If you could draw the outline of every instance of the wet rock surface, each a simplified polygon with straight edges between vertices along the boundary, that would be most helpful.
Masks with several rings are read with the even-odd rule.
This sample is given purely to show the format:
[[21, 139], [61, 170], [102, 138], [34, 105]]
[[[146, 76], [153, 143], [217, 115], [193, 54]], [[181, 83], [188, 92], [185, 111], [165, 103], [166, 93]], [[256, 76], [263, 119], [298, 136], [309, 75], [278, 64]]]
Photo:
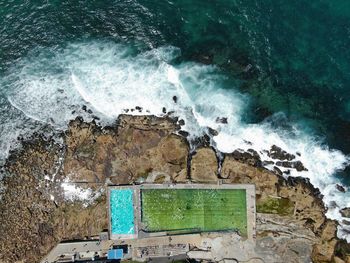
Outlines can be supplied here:
[[295, 155], [288, 153], [279, 147], [275, 145], [273, 145], [270, 150], [268, 154], [271, 158], [280, 160], [284, 161], [282, 160], [293, 161], [291, 160], [295, 159]]
[[[93, 122], [85, 123], [79, 118], [71, 122], [67, 131], [62, 135], [63, 145], [58, 145], [52, 140], [38, 137], [29, 142], [24, 142], [23, 149], [13, 153], [1, 169], [3, 177], [0, 204], [0, 262], [37, 262], [59, 242], [66, 239], [79, 239], [94, 236], [108, 227], [106, 201], [104, 189], [106, 184], [129, 184], [142, 181], [163, 182], [189, 182], [212, 183], [218, 181], [219, 167], [215, 151], [208, 146], [208, 138], [202, 138], [194, 154], [190, 154], [189, 144], [183, 136], [176, 135], [181, 127], [176, 120], [165, 117], [121, 115], [114, 126], [102, 128]], [[263, 168], [258, 153], [251, 149], [246, 152], [238, 151], [225, 155], [221, 167], [220, 175], [224, 183], [255, 183], [258, 212], [256, 253], [267, 262], [347, 262], [347, 251], [344, 244], [340, 247], [335, 231], [337, 226], [335, 222], [325, 218], [325, 210], [318, 191], [307, 180], [300, 178], [283, 179], [279, 172], [274, 173]], [[77, 199], [67, 199], [61, 182], [67, 182], [99, 194], [88, 202]], [[281, 162], [295, 163], [294, 158], [283, 150], [272, 147], [270, 154], [277, 156]], [[348, 210], [342, 212], [350, 214]]]
[[348, 208], [344, 208], [340, 210], [340, 212], [343, 217], [350, 218], [350, 207], [346, 207]]

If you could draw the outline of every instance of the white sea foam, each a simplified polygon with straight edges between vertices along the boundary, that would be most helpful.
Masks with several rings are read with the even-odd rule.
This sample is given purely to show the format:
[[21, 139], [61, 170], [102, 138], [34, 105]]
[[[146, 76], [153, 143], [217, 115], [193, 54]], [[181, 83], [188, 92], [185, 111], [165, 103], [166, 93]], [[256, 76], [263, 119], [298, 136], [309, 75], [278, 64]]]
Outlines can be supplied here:
[[[163, 107], [185, 120], [184, 130], [188, 131], [192, 136], [201, 136], [209, 126], [220, 133], [214, 137], [214, 144], [221, 152], [231, 152], [237, 149], [246, 150], [253, 147], [261, 156], [262, 160], [271, 160], [264, 150], [269, 150], [272, 145], [276, 145], [290, 153], [296, 155], [296, 159], [302, 162], [308, 171], [298, 172], [292, 169], [289, 176], [303, 176], [309, 178], [311, 183], [321, 191], [328, 209], [327, 217], [343, 221], [338, 209], [350, 206], [350, 192], [342, 193], [335, 188], [339, 181], [334, 175], [336, 171], [344, 168], [349, 159], [339, 151], [330, 149], [294, 126], [289, 130], [275, 130], [268, 121], [257, 124], [246, 124], [241, 120], [249, 100], [247, 96], [241, 94], [232, 87], [228, 90], [223, 84], [225, 77], [215, 67], [189, 63], [173, 66], [171, 61], [181, 53], [179, 49], [171, 47], [160, 48], [143, 52], [139, 52], [120, 44], [100, 42], [72, 44], [63, 50], [27, 59], [18, 65], [12, 76], [14, 88], [7, 96], [13, 106], [19, 109], [31, 118], [45, 122], [49, 122], [58, 128], [64, 128], [69, 120], [76, 116], [86, 114], [80, 109], [84, 103], [101, 118], [102, 123], [107, 123], [113, 120], [127, 109], [132, 109], [136, 106], [142, 107], [142, 112], [135, 110], [128, 113], [162, 115]], [[338, 232], [339, 236], [350, 239], [346, 231], [346, 226], [342, 225]], [[227, 124], [216, 122], [218, 118], [227, 117]], [[173, 96], [177, 96], [177, 103], [174, 102]], [[287, 169], [280, 166], [282, 171]]]

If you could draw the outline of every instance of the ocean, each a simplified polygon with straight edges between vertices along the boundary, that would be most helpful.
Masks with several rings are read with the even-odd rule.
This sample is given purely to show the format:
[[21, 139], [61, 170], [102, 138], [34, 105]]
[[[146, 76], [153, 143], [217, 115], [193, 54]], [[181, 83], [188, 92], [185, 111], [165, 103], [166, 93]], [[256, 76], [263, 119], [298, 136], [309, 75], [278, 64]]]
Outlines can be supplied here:
[[[292, 154], [305, 165], [308, 171], [298, 172], [292, 169], [288, 176], [301, 176], [309, 178], [311, 183], [320, 190], [328, 207], [327, 217], [340, 221], [338, 236], [350, 240], [349, 227], [344, 224], [339, 209], [350, 206], [350, 169], [346, 169], [349, 162], [350, 144], [350, 36], [350, 2], [345, 0], [286, 1], [270, 0], [263, 1], [253, 0], [189, 0], [167, 1], [134, 0], [114, 1], [0, 1], [0, 159], [4, 162], [10, 150], [19, 147], [18, 136], [25, 137], [39, 131], [55, 133], [66, 129], [69, 121], [80, 115], [88, 121], [97, 116], [102, 126], [113, 123], [121, 113], [164, 115], [164, 108], [185, 121], [184, 130], [190, 133], [190, 140], [207, 132], [209, 127], [219, 132], [213, 139], [213, 146], [223, 152], [254, 148], [266, 162], [272, 159], [265, 152], [275, 145]], [[337, 189], [337, 184], [344, 186], [346, 191], [342, 192]]]

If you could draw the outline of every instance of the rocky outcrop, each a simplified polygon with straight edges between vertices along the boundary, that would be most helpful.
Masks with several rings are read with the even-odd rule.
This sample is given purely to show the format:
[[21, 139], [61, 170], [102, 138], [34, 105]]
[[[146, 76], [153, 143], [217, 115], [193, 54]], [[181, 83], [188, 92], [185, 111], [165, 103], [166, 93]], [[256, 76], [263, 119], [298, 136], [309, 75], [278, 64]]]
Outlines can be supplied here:
[[[293, 224], [304, 231], [312, 234], [312, 239], [306, 237], [306, 241], [301, 243], [309, 247], [310, 252], [309, 257], [315, 262], [332, 262], [334, 255], [335, 247], [338, 241], [336, 237], [336, 222], [329, 220], [325, 218], [325, 208], [320, 198], [319, 190], [313, 188], [309, 182], [302, 178], [298, 179], [292, 178], [286, 181], [276, 174], [261, 168], [257, 169], [245, 163], [240, 162], [233, 155], [227, 155], [222, 166], [222, 176], [226, 177], [225, 181], [229, 183], [252, 183], [256, 185], [257, 203], [257, 212], [267, 212], [275, 216], [270, 220], [280, 220], [282, 214], [284, 216], [288, 215], [288, 220], [292, 220]], [[257, 230], [257, 236], [258, 240], [267, 236], [273, 236], [274, 249], [290, 253], [290, 250], [286, 251], [286, 246], [290, 246], [297, 238], [300, 246], [300, 241], [295, 232], [290, 229], [290, 223], [287, 223], [284, 218], [285, 223], [276, 223], [277, 227], [268, 229], [266, 224], [260, 224]], [[286, 239], [282, 242], [278, 242], [279, 236], [285, 236], [286, 232], [289, 232], [287, 240], [291, 240], [286, 243]], [[276, 208], [276, 202], [270, 202], [271, 198], [279, 200], [284, 200], [284, 202], [279, 202]], [[259, 207], [264, 208], [264, 211], [259, 211]], [[266, 203], [271, 206], [269, 211]], [[296, 262], [310, 262], [301, 260]], [[286, 226], [289, 231], [283, 230]], [[287, 256], [284, 260], [288, 260]]]
[[65, 173], [73, 180], [81, 181], [83, 179], [92, 182], [103, 182], [107, 179], [114, 184], [126, 184], [134, 181], [141, 177], [146, 178], [149, 173], [165, 174], [169, 174], [174, 181], [180, 182], [185, 180], [187, 175], [187, 167], [188, 145], [187, 140], [173, 134], [178, 128], [171, 119], [140, 116], [131, 117], [127, 115], [122, 115], [118, 120], [118, 126], [114, 129], [110, 128], [102, 130], [93, 123], [87, 124], [77, 120], [72, 123], [68, 132], [66, 141], [67, 149], [67, 156], [65, 159]]
[[272, 145], [270, 151], [268, 153], [269, 157], [283, 161], [285, 160], [288, 161], [293, 161], [291, 160], [295, 159], [295, 155], [289, 153], [285, 151], [279, 147], [275, 145]]
[[207, 183], [209, 182], [214, 183], [218, 181], [218, 177], [217, 172], [218, 174], [217, 159], [216, 154], [212, 148], [200, 148], [198, 149], [197, 149], [195, 154], [192, 156], [190, 173], [190, 177], [193, 182]]
[[[91, 237], [108, 227], [107, 220], [106, 198], [103, 191], [105, 184], [130, 184], [140, 182], [192, 182], [205, 183], [218, 181], [218, 161], [214, 150], [208, 146], [208, 138], [200, 139], [196, 145], [201, 145], [190, 155], [189, 145], [184, 137], [176, 134], [180, 130], [179, 122], [168, 117], [160, 118], [152, 116], [135, 116], [121, 115], [114, 126], [102, 128], [93, 122], [87, 124], [80, 119], [72, 120], [67, 131], [62, 135], [63, 145], [58, 145], [52, 139], [36, 138], [24, 144], [23, 149], [11, 155], [1, 170], [3, 177], [0, 204], [0, 262], [36, 262], [61, 240]], [[256, 185], [258, 217], [257, 228], [257, 253], [262, 256], [267, 250], [272, 251], [278, 260], [288, 262], [340, 262], [346, 260], [347, 254], [344, 243], [340, 248], [339, 241], [335, 235], [337, 224], [325, 218], [325, 209], [321, 201], [319, 193], [308, 181], [300, 178], [284, 179], [279, 175], [263, 168], [259, 155], [251, 149], [246, 152], [238, 150], [225, 156], [221, 165], [220, 176], [224, 183], [252, 183]], [[98, 194], [96, 198], [87, 203], [78, 199], [67, 199], [63, 183], [78, 186]], [[281, 162], [295, 162], [291, 155], [280, 149], [274, 148], [270, 152], [271, 156], [278, 156]]]
[[[5, 176], [2, 182], [4, 188], [1, 194], [0, 205], [0, 262], [15, 262], [23, 260], [27, 262], [36, 262], [62, 239], [82, 238], [96, 234], [108, 226], [106, 218], [107, 214], [104, 196], [100, 197], [93, 205], [87, 207], [79, 202], [72, 203], [64, 201], [62, 190], [58, 181], [65, 176], [61, 173], [60, 158], [64, 153], [64, 149], [50, 141], [39, 138], [25, 144], [23, 150], [18, 153], [14, 153], [3, 169]], [[98, 192], [98, 186], [94, 189]]]

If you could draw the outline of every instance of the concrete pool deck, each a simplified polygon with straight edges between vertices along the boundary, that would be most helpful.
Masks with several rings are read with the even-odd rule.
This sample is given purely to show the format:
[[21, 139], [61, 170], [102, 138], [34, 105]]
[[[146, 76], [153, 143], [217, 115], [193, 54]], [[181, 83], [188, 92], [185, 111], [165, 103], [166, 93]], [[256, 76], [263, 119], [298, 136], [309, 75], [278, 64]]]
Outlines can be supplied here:
[[[157, 232], [146, 232], [141, 218], [141, 211], [142, 207], [141, 194], [142, 190], [157, 189], [197, 189], [218, 190], [229, 189], [233, 190], [236, 189], [245, 190], [246, 196], [246, 206], [247, 220], [246, 224], [247, 228], [247, 234], [246, 238], [253, 240], [255, 237], [255, 223], [256, 219], [255, 196], [255, 186], [248, 184], [143, 184], [141, 185], [110, 186], [109, 185], [107, 193], [108, 197], [109, 227], [109, 233], [112, 240], [143, 238], [162, 236], [170, 235], [175, 233], [165, 231]], [[111, 210], [110, 195], [112, 190], [121, 190], [124, 189], [129, 189], [133, 191], [134, 226], [134, 234], [117, 234], [112, 232], [111, 219]], [[206, 230], [201, 232], [207, 232]], [[189, 234], [191, 232], [185, 232]]]

